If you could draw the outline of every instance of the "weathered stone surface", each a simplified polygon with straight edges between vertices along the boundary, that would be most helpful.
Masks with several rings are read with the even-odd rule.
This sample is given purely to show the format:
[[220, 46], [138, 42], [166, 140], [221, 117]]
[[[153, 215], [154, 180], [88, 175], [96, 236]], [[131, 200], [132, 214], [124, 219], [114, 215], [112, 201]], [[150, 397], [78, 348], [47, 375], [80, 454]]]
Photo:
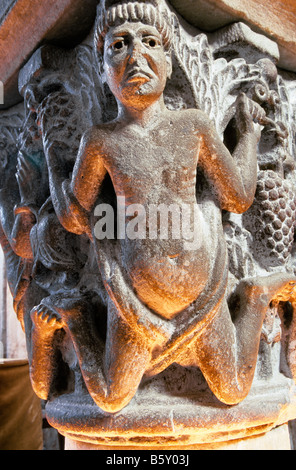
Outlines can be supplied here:
[[296, 34], [295, 30], [296, 16], [296, 6], [294, 0], [290, 0], [283, 2], [280, 0], [271, 1], [267, 0], [256, 1], [258, 0], [171, 0], [171, 3], [182, 16], [191, 24], [205, 31], [214, 31], [218, 28], [228, 25], [236, 21], [242, 21], [249, 25], [253, 30], [261, 33], [276, 41], [279, 46], [281, 56], [279, 64], [283, 69], [296, 71]]
[[[125, 449], [132, 447], [136, 449], [143, 447], [158, 449], [174, 447], [183, 448], [198, 448], [207, 447], [218, 448], [232, 443], [237, 446], [239, 439], [247, 443], [248, 438], [268, 434], [273, 429], [286, 423], [296, 414], [296, 404], [292, 382], [290, 391], [279, 376], [268, 387], [260, 386], [254, 386], [249, 395], [243, 402], [233, 407], [224, 406], [213, 399], [206, 389], [201, 387], [199, 392], [186, 395], [185, 391], [177, 396], [172, 394], [170, 400], [165, 395], [161, 378], [149, 384], [148, 391], [143, 388], [133, 402], [133, 406], [129, 407], [114, 415], [105, 415], [85, 396], [78, 400], [74, 397], [62, 398], [51, 402], [47, 408], [48, 418], [51, 424], [71, 441], [80, 441], [84, 445], [110, 447]], [[172, 369], [161, 375], [169, 379]], [[269, 445], [278, 446], [278, 451], [280, 443], [269, 441]], [[179, 381], [175, 388], [182, 386]]]
[[247, 26], [243, 23], [239, 22], [218, 30], [217, 32], [210, 35], [209, 42], [215, 55], [221, 57], [230, 57], [233, 59], [237, 57], [243, 58], [249, 62], [256, 63], [263, 56], [271, 59], [276, 65], [279, 62], [280, 56], [278, 45], [273, 41], [259, 34], [254, 32]]
[[[190, 446], [172, 446], [166, 447], [165, 445], [160, 448], [151, 446], [149, 451], [158, 450], [166, 450], [172, 453], [176, 450], [183, 450], [184, 452], [194, 450], [217, 450], [221, 451], [226, 450], [262, 450], [266, 451], [277, 450], [291, 450], [290, 437], [288, 427], [288, 425], [283, 425], [267, 433], [258, 436], [225, 442], [208, 444], [202, 445], [202, 444]], [[129, 447], [111, 446], [101, 446], [74, 440], [66, 439], [65, 446], [65, 450], [106, 450], [111, 451], [118, 450], [122, 451], [131, 450], [135, 451], [139, 449], [134, 446]], [[192, 457], [185, 453], [184, 466], [187, 462], [188, 457], [188, 463], [192, 465]], [[153, 464], [156, 464], [155, 456], [151, 459]], [[149, 461], [149, 457], [145, 456], [145, 461]], [[113, 454], [113, 459], [116, 459], [116, 454]], [[151, 455], [154, 455], [151, 451]], [[181, 458], [178, 460], [181, 462]]]
[[81, 41], [88, 32], [92, 25], [95, 16], [96, 0], [51, 0], [45, 0], [41, 2], [37, 0], [20, 0], [12, 3], [11, 7], [5, 10], [5, 14], [0, 27], [0, 80], [4, 83], [5, 91], [5, 108], [15, 104], [22, 99], [18, 92], [18, 73], [22, 65], [30, 56], [39, 44], [44, 41], [48, 41], [60, 44], [66, 47]]
[[197, 445], [259, 435], [295, 418], [296, 263], [294, 242], [296, 211], [295, 183], [296, 77], [277, 68], [278, 44], [252, 31], [242, 22], [208, 35], [181, 22], [165, 0], [108, 2], [99, 8], [94, 29], [84, 41], [69, 50], [47, 44], [39, 47], [24, 65], [19, 76], [19, 89], [26, 107], [17, 106], [1, 113], [2, 137], [0, 193], [0, 232], [15, 311], [26, 333], [32, 384], [37, 395], [47, 401], [46, 411], [50, 423], [68, 438], [98, 444], [150, 446]]
[[[42, 2], [29, 0], [21, 0], [11, 2], [7, 0], [2, 7], [1, 14], [3, 15], [0, 30], [0, 80], [5, 84], [5, 103], [0, 108], [7, 108], [21, 100], [17, 87], [18, 75], [21, 66], [42, 42], [48, 42], [67, 47], [78, 43], [91, 27], [95, 18], [95, 7], [99, 0], [43, 0]], [[197, 0], [193, 1], [181, 0], [172, 0], [171, 3], [176, 9], [189, 23], [205, 31], [214, 31], [235, 21], [243, 21], [250, 26], [253, 30], [264, 34], [276, 41], [280, 49], [280, 60], [279, 65], [286, 70], [296, 70], [295, 52], [296, 48], [295, 27], [295, 6], [293, 0], [283, 3], [278, 1], [272, 2], [261, 0], [260, 5], [256, 0], [248, 1], [244, 0], [240, 2], [234, 1]]]

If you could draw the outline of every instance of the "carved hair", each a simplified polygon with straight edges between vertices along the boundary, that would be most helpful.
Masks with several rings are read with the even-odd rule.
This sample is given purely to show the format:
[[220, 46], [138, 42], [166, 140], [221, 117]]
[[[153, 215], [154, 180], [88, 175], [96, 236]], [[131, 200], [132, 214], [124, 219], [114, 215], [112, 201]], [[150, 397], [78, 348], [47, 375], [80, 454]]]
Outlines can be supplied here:
[[171, 24], [168, 12], [159, 7], [159, 1], [155, 0], [144, 1], [142, 0], [130, 0], [118, 3], [118, 0], [102, 0], [98, 7], [94, 41], [95, 45], [95, 49], [98, 56], [102, 55], [104, 42], [104, 38], [109, 28], [127, 22], [141, 22], [148, 25], [153, 26], [158, 30], [161, 35], [164, 48], [168, 51], [170, 50], [171, 42]]

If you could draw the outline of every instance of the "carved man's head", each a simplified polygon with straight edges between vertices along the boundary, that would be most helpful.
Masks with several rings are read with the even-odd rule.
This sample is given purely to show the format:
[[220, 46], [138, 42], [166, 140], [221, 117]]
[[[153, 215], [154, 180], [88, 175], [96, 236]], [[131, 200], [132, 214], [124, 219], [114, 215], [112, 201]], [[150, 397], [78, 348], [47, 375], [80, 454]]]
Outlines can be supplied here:
[[149, 97], [153, 100], [162, 94], [167, 80], [171, 73], [171, 58], [170, 54], [171, 40], [171, 28], [168, 15], [165, 11], [158, 7], [155, 1], [137, 1], [111, 2], [107, 0], [99, 7], [95, 32], [95, 45], [98, 57], [102, 64], [106, 81], [118, 101], [131, 103], [137, 97]]
[[162, 41], [164, 48], [168, 51], [170, 50], [171, 42], [171, 26], [167, 12], [160, 8], [158, 0], [133, 0], [118, 2], [118, 0], [102, 0], [99, 5], [97, 15], [95, 31], [95, 45], [99, 54], [103, 54], [104, 43], [104, 39], [109, 28], [117, 26], [126, 22], [141, 22], [147, 25], [153, 26], [158, 30], [162, 37]]

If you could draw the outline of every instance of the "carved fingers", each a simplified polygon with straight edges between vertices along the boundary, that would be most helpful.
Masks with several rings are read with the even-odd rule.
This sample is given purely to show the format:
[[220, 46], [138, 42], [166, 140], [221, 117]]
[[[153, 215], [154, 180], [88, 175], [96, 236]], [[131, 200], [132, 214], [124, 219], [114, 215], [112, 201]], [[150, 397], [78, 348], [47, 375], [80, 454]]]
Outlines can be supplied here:
[[254, 121], [260, 124], [264, 125], [266, 121], [266, 114], [263, 108], [257, 103], [247, 98], [247, 104], [249, 112], [252, 117], [253, 121]]
[[61, 317], [58, 312], [41, 303], [37, 306], [32, 309], [31, 314], [31, 318], [35, 326], [36, 327], [45, 330], [61, 329], [63, 327], [63, 323]]
[[238, 130], [243, 134], [248, 133], [254, 133], [259, 141], [261, 134], [262, 127], [260, 126], [267, 122], [266, 121], [266, 114], [264, 110], [260, 105], [255, 102], [251, 100], [242, 92], [238, 97], [236, 103], [236, 121], [238, 126]]

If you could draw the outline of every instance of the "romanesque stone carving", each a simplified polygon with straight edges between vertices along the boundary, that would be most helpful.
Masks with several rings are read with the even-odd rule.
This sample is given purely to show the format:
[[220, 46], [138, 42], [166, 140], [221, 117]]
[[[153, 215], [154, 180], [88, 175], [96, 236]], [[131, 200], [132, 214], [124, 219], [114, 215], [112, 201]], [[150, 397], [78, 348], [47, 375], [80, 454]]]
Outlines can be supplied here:
[[[276, 69], [276, 46], [267, 39], [264, 50], [256, 46], [256, 38], [247, 26], [235, 25], [209, 38], [202, 32], [191, 34], [165, 1], [100, 2], [95, 27], [88, 40], [73, 50], [61, 50], [49, 45], [39, 48], [22, 70], [19, 81], [25, 104], [25, 116], [3, 113], [2, 128], [6, 148], [1, 155], [2, 176], [1, 203], [2, 239], [16, 311], [26, 333], [32, 384], [38, 396], [46, 401], [50, 421], [65, 433], [90, 440], [92, 419], [98, 442], [108, 436], [106, 417], [136, 410], [137, 400], [148, 399], [153, 388], [163, 407], [163, 397], [167, 397], [166, 409], [173, 410], [175, 397], [197, 396], [198, 412], [207, 406], [203, 401], [203, 394], [219, 408], [240, 403], [249, 395], [252, 384], [280, 378], [283, 387], [293, 388], [295, 376], [294, 290], [296, 285], [294, 247], [296, 205], [294, 188], [295, 146], [295, 105], [292, 97], [296, 84], [294, 77]], [[91, 409], [76, 427], [79, 405]], [[72, 404], [76, 411], [67, 412], [67, 423], [59, 410]], [[242, 57], [242, 40], [249, 41], [249, 52]], [[10, 121], [18, 136], [11, 144]], [[155, 428], [161, 434], [159, 421]]]

